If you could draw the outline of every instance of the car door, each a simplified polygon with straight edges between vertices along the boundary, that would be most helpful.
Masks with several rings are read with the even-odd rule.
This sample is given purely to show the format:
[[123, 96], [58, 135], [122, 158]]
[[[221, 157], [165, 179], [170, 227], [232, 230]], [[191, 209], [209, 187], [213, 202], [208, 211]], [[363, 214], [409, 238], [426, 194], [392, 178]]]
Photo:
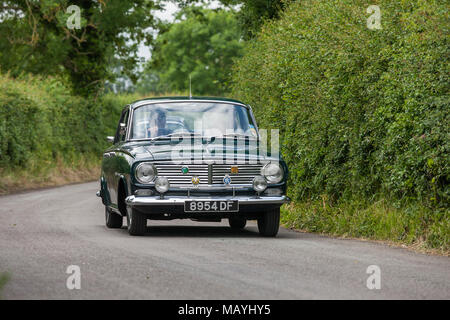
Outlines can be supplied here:
[[110, 195], [111, 203], [114, 207], [117, 207], [117, 192], [119, 179], [118, 172], [119, 171], [121, 147], [124, 142], [126, 138], [127, 127], [128, 123], [129, 111], [128, 105], [122, 112], [116, 132], [114, 140], [114, 144], [113, 148], [109, 149], [108, 161], [110, 165], [108, 166], [109, 170], [108, 175], [108, 190]]

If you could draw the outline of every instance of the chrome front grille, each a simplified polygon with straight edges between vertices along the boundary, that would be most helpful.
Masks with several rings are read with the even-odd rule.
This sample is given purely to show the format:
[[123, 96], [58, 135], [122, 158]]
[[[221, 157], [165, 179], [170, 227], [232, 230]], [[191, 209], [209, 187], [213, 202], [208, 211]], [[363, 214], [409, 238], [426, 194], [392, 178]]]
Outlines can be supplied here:
[[[160, 163], [154, 163], [157, 170], [157, 175], [167, 177], [172, 187], [173, 186], [192, 186], [192, 182], [191, 180], [193, 176], [197, 176], [201, 179], [199, 185], [208, 185], [208, 164], [188, 164], [190, 165], [182, 164], [164, 163]], [[182, 169], [185, 165], [189, 168], [189, 172], [186, 174], [182, 174]]]
[[[252, 184], [254, 177], [261, 174], [261, 169], [263, 165], [261, 164], [214, 164], [212, 168], [212, 184], [223, 184], [223, 179], [225, 175], [229, 175], [231, 178], [231, 185], [242, 184]], [[231, 173], [231, 166], [236, 166], [238, 170], [238, 173]]]
[[[154, 164], [157, 170], [157, 175], [167, 177], [171, 185], [176, 187], [193, 186], [192, 181], [192, 176], [198, 176], [200, 180], [199, 186], [206, 186], [211, 184], [216, 185], [223, 185], [223, 179], [225, 175], [229, 175], [231, 178], [231, 185], [252, 184], [253, 178], [257, 175], [261, 174], [262, 163], [248, 164], [214, 164], [208, 165], [207, 163], [197, 164], [175, 164], [171, 162], [155, 162]], [[231, 173], [231, 167], [236, 165], [238, 169], [238, 173]], [[182, 173], [182, 169], [185, 165], [189, 168], [189, 172], [185, 174]]]

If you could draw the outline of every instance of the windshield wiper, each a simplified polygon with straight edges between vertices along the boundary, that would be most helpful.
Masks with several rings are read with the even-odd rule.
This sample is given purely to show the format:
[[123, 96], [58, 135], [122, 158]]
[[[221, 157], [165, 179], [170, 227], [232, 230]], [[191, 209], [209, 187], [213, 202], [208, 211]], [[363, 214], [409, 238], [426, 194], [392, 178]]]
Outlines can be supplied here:
[[222, 137], [227, 137], [248, 138], [254, 139], [257, 137], [250, 136], [245, 134], [235, 133], [228, 133], [221, 136]]
[[152, 141], [164, 139], [169, 139], [173, 137], [177, 137], [194, 136], [200, 136], [202, 135], [198, 133], [184, 132], [178, 132], [176, 133], [172, 133], [167, 135], [159, 136], [152, 138], [149, 139]]
[[175, 132], [177, 133], [172, 133], [167, 135], [167, 137], [175, 137], [192, 136], [202, 136], [202, 134], [193, 132]]

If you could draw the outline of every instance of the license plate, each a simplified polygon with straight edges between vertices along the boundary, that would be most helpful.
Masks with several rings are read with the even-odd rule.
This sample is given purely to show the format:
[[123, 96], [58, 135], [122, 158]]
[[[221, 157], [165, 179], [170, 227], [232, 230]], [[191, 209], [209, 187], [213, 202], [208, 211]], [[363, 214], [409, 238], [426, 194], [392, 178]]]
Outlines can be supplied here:
[[185, 201], [184, 208], [184, 212], [238, 212], [239, 208], [238, 200], [216, 200], [214, 201]]

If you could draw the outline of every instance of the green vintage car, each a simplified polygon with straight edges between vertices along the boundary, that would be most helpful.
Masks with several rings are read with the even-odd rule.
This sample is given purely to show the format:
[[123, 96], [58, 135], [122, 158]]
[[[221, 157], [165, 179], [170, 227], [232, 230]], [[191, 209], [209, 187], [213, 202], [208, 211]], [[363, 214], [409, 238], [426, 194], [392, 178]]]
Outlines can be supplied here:
[[129, 235], [145, 235], [148, 219], [168, 220], [175, 219], [191, 219], [197, 221], [220, 221], [227, 218], [231, 228], [241, 229], [245, 227], [247, 220], [257, 220], [260, 235], [273, 237], [279, 232], [280, 206], [290, 200], [285, 194], [288, 171], [285, 162], [275, 153], [269, 154], [257, 126], [250, 107], [240, 101], [222, 98], [193, 97], [168, 97], [140, 100], [132, 103], [123, 109], [115, 136], [107, 138], [113, 145], [104, 152], [98, 195], [105, 206], [106, 227], [120, 229], [126, 216]]

